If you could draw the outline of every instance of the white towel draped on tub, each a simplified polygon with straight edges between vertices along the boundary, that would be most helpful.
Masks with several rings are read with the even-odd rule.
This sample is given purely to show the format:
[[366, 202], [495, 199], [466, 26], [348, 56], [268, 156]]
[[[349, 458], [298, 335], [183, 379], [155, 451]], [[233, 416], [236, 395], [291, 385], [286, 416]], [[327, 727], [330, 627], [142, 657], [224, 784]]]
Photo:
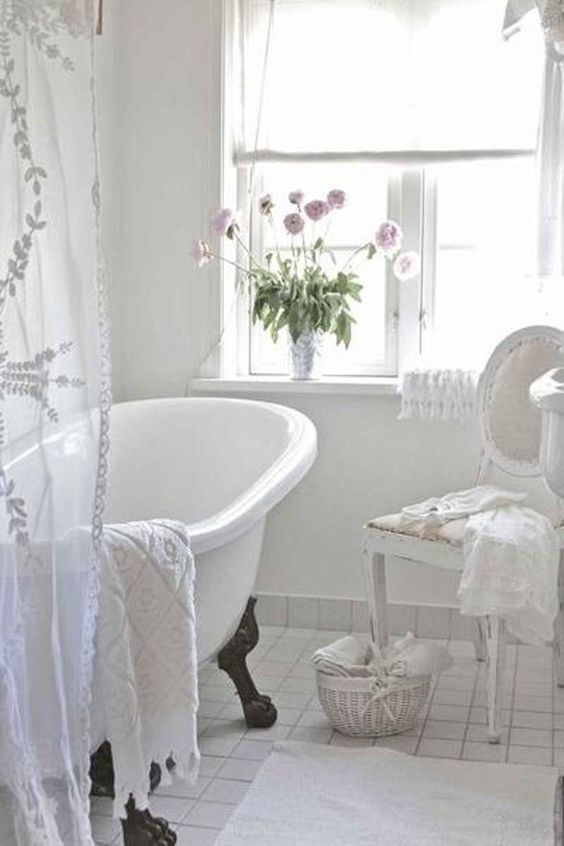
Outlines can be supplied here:
[[168, 778], [166, 760], [172, 755], [178, 776], [195, 780], [199, 763], [196, 728], [197, 696], [197, 669], [194, 602], [194, 562], [183, 524], [165, 520], [105, 526], [104, 534], [96, 665], [96, 679], [100, 689], [94, 693], [102, 708], [105, 733], [111, 744], [115, 779], [115, 814], [123, 817], [125, 804], [131, 794], [140, 810], [148, 807], [150, 765], [153, 761], [161, 765], [163, 777]]
[[470, 516], [467, 522], [464, 538], [464, 570], [459, 589], [462, 614], [477, 616], [492, 614], [506, 620], [508, 631], [527, 643], [541, 644], [552, 640], [554, 620], [558, 611], [558, 587], [559, 543], [558, 536], [548, 518], [528, 508], [510, 505]]

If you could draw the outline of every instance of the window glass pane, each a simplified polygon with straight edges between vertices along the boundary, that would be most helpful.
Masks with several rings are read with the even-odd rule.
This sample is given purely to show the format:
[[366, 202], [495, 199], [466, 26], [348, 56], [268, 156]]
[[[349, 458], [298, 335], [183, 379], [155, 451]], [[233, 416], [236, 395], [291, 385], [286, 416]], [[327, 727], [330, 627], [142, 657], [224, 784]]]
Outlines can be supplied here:
[[543, 305], [533, 274], [535, 220], [534, 165], [531, 159], [459, 165], [439, 170], [436, 176], [437, 192], [437, 233], [432, 350], [441, 360], [472, 364], [480, 363], [503, 336], [513, 330], [542, 318]]
[[[262, 167], [257, 175], [256, 196], [267, 192], [271, 194], [275, 204], [274, 212], [275, 228], [264, 218], [254, 213], [253, 250], [257, 258], [278, 246], [283, 255], [289, 254], [291, 240], [282, 223], [284, 216], [295, 209], [288, 201], [289, 191], [299, 188], [305, 193], [305, 202], [314, 199], [324, 199], [331, 188], [341, 188], [346, 191], [347, 201], [344, 209], [336, 211], [316, 225], [308, 220], [304, 232], [307, 244], [321, 235], [334, 252], [335, 264], [326, 256], [325, 260], [328, 273], [342, 268], [355, 248], [371, 239], [377, 226], [387, 216], [388, 172], [380, 167], [361, 165], [313, 165], [277, 164]], [[366, 263], [362, 258], [350, 262], [364, 287], [361, 304], [354, 303], [353, 314], [357, 322], [353, 329], [352, 341], [347, 351], [342, 345], [337, 347], [332, 337], [327, 339], [325, 359], [326, 375], [392, 373], [394, 366], [387, 349], [386, 316], [389, 310], [385, 264], [380, 257]], [[251, 372], [256, 373], [287, 373], [287, 336], [281, 336], [276, 345], [258, 324], [251, 328]], [[301, 244], [301, 238], [296, 238], [296, 244]]]

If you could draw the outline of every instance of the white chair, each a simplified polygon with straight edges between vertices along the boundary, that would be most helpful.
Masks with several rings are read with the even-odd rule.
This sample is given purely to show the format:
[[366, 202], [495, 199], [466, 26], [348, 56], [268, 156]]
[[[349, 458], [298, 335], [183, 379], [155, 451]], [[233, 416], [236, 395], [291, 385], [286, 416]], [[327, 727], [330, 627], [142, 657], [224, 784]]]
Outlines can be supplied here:
[[[513, 477], [539, 476], [540, 412], [529, 399], [529, 387], [534, 380], [550, 369], [564, 364], [564, 332], [551, 327], [533, 326], [513, 333], [500, 343], [491, 356], [480, 379], [478, 390], [478, 418], [483, 445], [482, 457], [475, 484], [486, 483], [489, 469], [496, 467]], [[374, 519], [365, 527], [363, 561], [367, 585], [373, 639], [382, 647], [388, 639], [386, 616], [386, 557], [392, 556], [458, 571], [463, 569], [462, 544], [466, 520], [457, 520], [443, 525], [437, 540], [423, 539], [399, 527], [401, 514], [393, 514]], [[487, 660], [488, 741], [498, 743], [501, 736], [501, 699], [505, 645], [505, 622], [497, 617], [486, 617], [477, 621], [475, 643], [477, 660]], [[561, 594], [560, 611], [555, 626], [555, 650], [558, 684], [564, 685], [564, 622], [563, 599]], [[560, 518], [556, 522], [564, 549], [564, 532]]]

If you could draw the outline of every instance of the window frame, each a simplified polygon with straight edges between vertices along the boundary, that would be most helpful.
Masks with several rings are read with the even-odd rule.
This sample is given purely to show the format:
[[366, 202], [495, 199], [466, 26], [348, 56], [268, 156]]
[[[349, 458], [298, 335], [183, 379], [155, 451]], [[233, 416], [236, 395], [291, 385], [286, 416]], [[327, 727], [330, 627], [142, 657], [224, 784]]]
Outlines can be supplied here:
[[[257, 244], [257, 217], [249, 207], [249, 183], [254, 170], [262, 163], [347, 163], [371, 163], [375, 166], [390, 165], [395, 170], [388, 183], [388, 216], [399, 221], [404, 232], [404, 248], [418, 251], [421, 259], [420, 273], [414, 279], [399, 283], [394, 279], [391, 263], [386, 263], [386, 361], [384, 367], [368, 372], [337, 373], [329, 376], [329, 381], [379, 380], [386, 381], [397, 378], [406, 363], [425, 353], [431, 340], [433, 328], [437, 237], [437, 188], [434, 166], [441, 161], [460, 162], [533, 157], [535, 150], [449, 151], [441, 157], [425, 154], [387, 154], [359, 152], [277, 154], [273, 151], [258, 151], [253, 154], [237, 151], [237, 117], [233, 108], [233, 84], [240, 72], [235, 59], [234, 43], [238, 37], [233, 0], [223, 0], [222, 77], [222, 160], [221, 193], [223, 205], [237, 208], [250, 223], [252, 244]], [[219, 351], [209, 370], [228, 378], [258, 380], [279, 379], [281, 374], [254, 372], [251, 350], [252, 324], [247, 286], [242, 286], [235, 295], [236, 279], [233, 269], [224, 265], [219, 269]], [[244, 255], [229, 245], [232, 258], [244, 259]]]

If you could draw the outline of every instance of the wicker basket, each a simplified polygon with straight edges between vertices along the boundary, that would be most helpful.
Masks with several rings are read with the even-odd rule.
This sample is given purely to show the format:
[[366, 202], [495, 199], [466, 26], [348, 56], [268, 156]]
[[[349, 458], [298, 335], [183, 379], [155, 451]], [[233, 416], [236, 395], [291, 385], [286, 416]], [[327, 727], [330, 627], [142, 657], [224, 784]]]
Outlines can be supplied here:
[[415, 723], [428, 698], [431, 684], [431, 675], [393, 680], [393, 685], [383, 692], [376, 691], [373, 679], [332, 676], [316, 670], [317, 688], [320, 702], [329, 720], [335, 729], [346, 735], [375, 737], [395, 734], [410, 729]]

